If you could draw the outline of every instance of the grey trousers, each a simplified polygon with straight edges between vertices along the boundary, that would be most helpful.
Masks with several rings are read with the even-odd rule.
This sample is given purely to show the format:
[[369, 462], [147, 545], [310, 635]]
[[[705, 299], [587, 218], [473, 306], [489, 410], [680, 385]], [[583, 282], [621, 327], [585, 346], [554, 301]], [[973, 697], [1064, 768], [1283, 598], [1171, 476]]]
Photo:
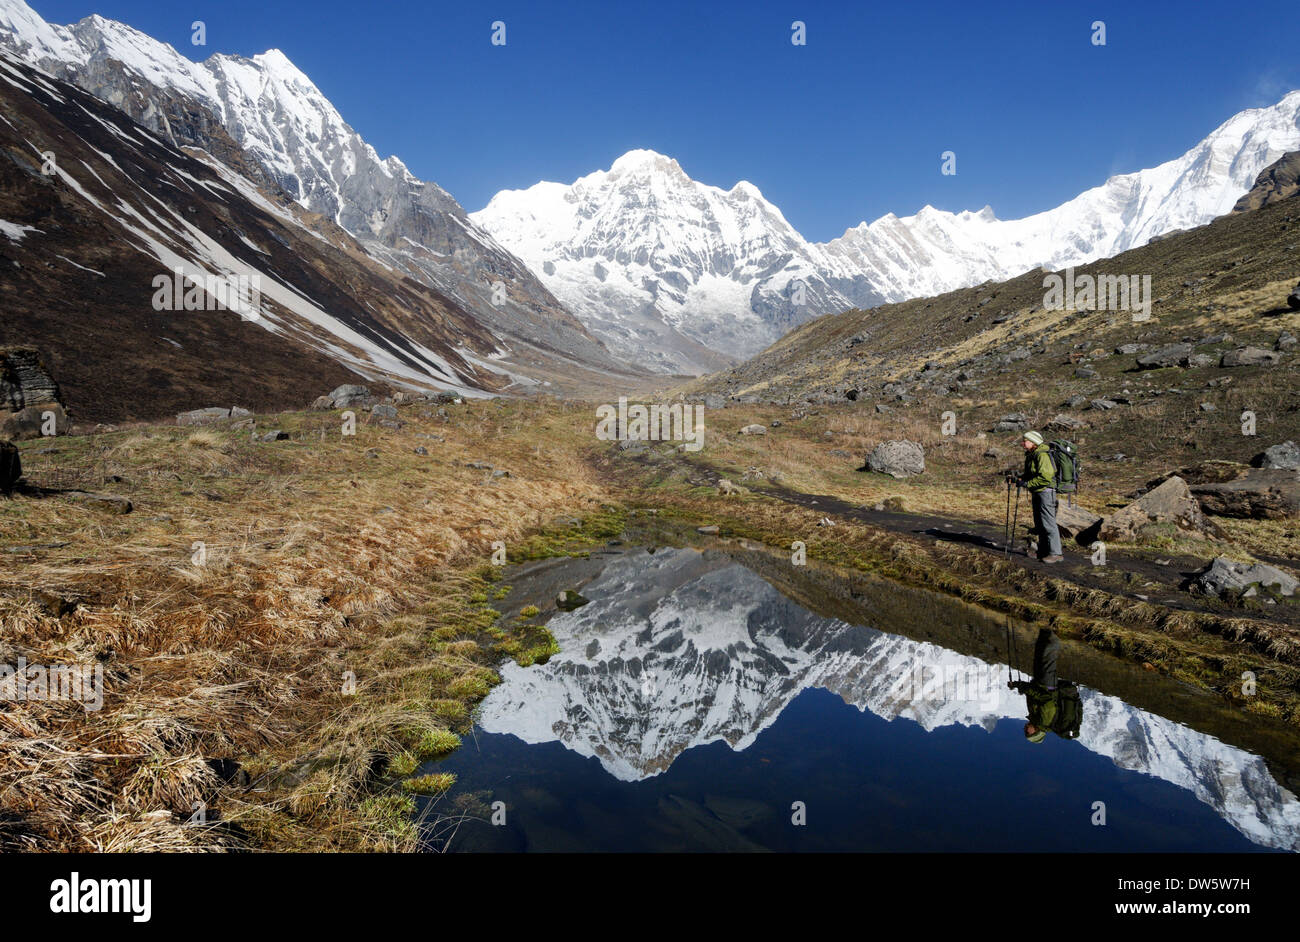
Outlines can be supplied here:
[[[1057, 496], [1054, 488], [1045, 488], [1036, 492], [1031, 492], [1031, 501], [1036, 531], [1040, 537], [1038, 550], [1040, 558], [1047, 555], [1062, 555], [1062, 547], [1060, 535], [1056, 520]], [[1048, 552], [1043, 553], [1045, 538]]]
[[1040, 629], [1035, 645], [1032, 682], [1053, 691], [1057, 685], [1057, 664], [1061, 643], [1059, 637], [1050, 629]]

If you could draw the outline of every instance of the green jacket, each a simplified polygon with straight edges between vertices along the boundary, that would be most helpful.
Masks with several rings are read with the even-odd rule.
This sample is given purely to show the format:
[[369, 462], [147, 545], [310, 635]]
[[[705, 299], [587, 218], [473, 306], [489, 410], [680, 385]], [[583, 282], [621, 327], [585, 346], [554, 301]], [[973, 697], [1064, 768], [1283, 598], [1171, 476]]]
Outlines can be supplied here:
[[1039, 685], [1029, 682], [1017, 682], [1014, 687], [1026, 696], [1028, 711], [1027, 720], [1041, 730], [1051, 730], [1057, 716], [1059, 707], [1057, 690], [1050, 691]]
[[1055, 487], [1055, 468], [1050, 456], [1050, 449], [1047, 443], [1035, 447], [1033, 451], [1026, 453], [1022, 482], [1027, 489], [1033, 492]]

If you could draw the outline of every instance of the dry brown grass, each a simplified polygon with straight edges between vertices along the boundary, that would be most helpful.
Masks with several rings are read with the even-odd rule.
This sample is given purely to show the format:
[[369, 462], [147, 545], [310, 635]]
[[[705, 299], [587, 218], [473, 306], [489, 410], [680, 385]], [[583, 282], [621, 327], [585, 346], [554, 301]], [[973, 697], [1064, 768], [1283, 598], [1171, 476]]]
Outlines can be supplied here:
[[[558, 514], [581, 513], [606, 496], [578, 455], [549, 445], [548, 424], [578, 421], [571, 406], [474, 403], [451, 407], [445, 423], [428, 404], [401, 409], [406, 428], [396, 432], [359, 424], [355, 438], [342, 438], [337, 413], [282, 415], [260, 424], [292, 432], [291, 442], [253, 443], [245, 431], [223, 426], [194, 431], [159, 427], [24, 446], [29, 481], [125, 494], [136, 508], [124, 517], [55, 495], [0, 502], [0, 549], [36, 544], [35, 549], [0, 553], [0, 663], [103, 665], [105, 702], [98, 712], [58, 700], [0, 701], [0, 846], [48, 850], [206, 850], [242, 846], [409, 848], [414, 837], [392, 805], [370, 801], [377, 760], [411, 748], [411, 738], [452, 727], [492, 680], [490, 666], [499, 656], [483, 638], [482, 578], [466, 574], [487, 560], [492, 540], [516, 541]], [[236, 758], [260, 779], [253, 792], [221, 781], [207, 759]], [[510, 469], [510, 478], [463, 466], [482, 460]], [[208, 806], [208, 824], [187, 823], [199, 802]], [[356, 695], [341, 693], [345, 670], [356, 674]], [[313, 756], [310, 775], [285, 775]]]

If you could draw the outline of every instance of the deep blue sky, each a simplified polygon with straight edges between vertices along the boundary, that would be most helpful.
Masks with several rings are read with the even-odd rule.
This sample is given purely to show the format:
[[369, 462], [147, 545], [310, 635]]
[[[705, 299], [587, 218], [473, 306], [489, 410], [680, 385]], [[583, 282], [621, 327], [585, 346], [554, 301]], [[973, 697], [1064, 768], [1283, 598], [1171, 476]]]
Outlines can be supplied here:
[[[155, 0], [27, 0], [47, 21], [63, 24], [97, 12], [163, 39], [197, 60], [217, 51], [250, 55], [278, 46], [307, 74], [383, 157], [395, 152], [420, 178], [436, 180], [473, 212], [501, 188], [521, 188], [543, 179], [569, 182], [640, 146], [671, 154], [697, 180], [728, 188], [740, 178], [754, 183], [807, 238], [821, 241], [890, 211], [907, 216], [927, 203], [953, 211], [991, 205], [1002, 219], [1052, 207], [1117, 172], [1140, 169], [1177, 156], [1238, 110], [1272, 103], [1300, 84], [1295, 28], [1296, 0], [1128, 2], [1061, 0], [992, 4], [955, 0], [890, 2], [611, 0], [605, 3], [496, 0], [488, 3], [227, 0], [176, 5]], [[207, 48], [190, 45], [190, 22], [207, 22]], [[507, 22], [507, 46], [489, 44], [492, 20]], [[940, 153], [957, 152], [957, 176], [940, 175]], [[807, 23], [807, 46], [791, 45], [791, 22]], [[1090, 44], [1092, 21], [1106, 22], [1107, 46]]]

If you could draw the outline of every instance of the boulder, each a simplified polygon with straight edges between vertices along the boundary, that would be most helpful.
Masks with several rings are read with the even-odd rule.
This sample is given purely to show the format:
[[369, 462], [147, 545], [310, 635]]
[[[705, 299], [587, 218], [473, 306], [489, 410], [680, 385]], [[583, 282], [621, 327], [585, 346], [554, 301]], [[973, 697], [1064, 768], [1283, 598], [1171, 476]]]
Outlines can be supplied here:
[[1225, 482], [1196, 485], [1191, 490], [1204, 511], [1212, 515], [1248, 519], [1284, 519], [1300, 515], [1300, 472], [1280, 469], [1251, 468], [1239, 477]]
[[67, 416], [63, 408], [59, 403], [52, 402], [38, 405], [29, 405], [15, 412], [0, 412], [0, 438], [14, 441], [39, 438], [50, 434], [57, 435], [67, 434], [68, 428]]
[[230, 408], [210, 407], [177, 414], [177, 426], [196, 426], [209, 424], [229, 419], [231, 414]]
[[1189, 343], [1175, 343], [1160, 348], [1156, 350], [1138, 357], [1136, 361], [1138, 369], [1144, 370], [1178, 366], [1192, 354], [1193, 346]]
[[924, 450], [921, 444], [906, 440], [889, 440], [878, 444], [867, 457], [862, 470], [888, 474], [895, 478], [900, 479], [923, 473], [925, 469]]
[[371, 407], [370, 413], [372, 418], [376, 419], [396, 419], [399, 413], [394, 405], [380, 403]]
[[1217, 528], [1205, 518], [1200, 505], [1183, 479], [1174, 475], [1129, 505], [1104, 519], [1099, 529], [1098, 538], [1106, 542], [1122, 542], [1135, 540], [1141, 527], [1154, 523], [1171, 523], [1191, 535], [1202, 536], [1208, 533], [1217, 533]]
[[1300, 448], [1292, 441], [1288, 441], [1269, 447], [1252, 459], [1251, 463], [1254, 467], [1267, 469], [1300, 470]]
[[333, 408], [346, 408], [351, 406], [358, 405], [371, 398], [371, 393], [368, 387], [361, 385], [345, 384], [338, 387], [329, 393], [328, 397], [332, 404]]
[[726, 398], [718, 394], [709, 394], [704, 397], [704, 407], [708, 410], [713, 411], [725, 409], [726, 404]]
[[583, 606], [589, 604], [590, 600], [583, 596], [578, 591], [571, 589], [567, 589], [557, 595], [556, 604], [557, 608], [562, 611], [567, 612], [573, 611]]
[[327, 395], [319, 397], [313, 401], [309, 408], [313, 411], [328, 411], [334, 408], [333, 400]]
[[1063, 537], [1072, 537], [1085, 545], [1091, 542], [1097, 533], [1102, 517], [1079, 506], [1058, 502], [1056, 521]]
[[53, 379], [36, 349], [25, 347], [0, 349], [0, 411], [17, 411], [28, 406], [62, 402], [59, 386]]
[[1157, 487], [1176, 474], [1190, 485], [1195, 493], [1197, 485], [1222, 483], [1238, 479], [1246, 474], [1249, 470], [1248, 466], [1238, 462], [1218, 459], [1211, 459], [1187, 466], [1148, 481], [1145, 486], [1148, 491]]
[[38, 438], [51, 433], [58, 435], [67, 434], [67, 420], [58, 385], [34, 348], [0, 348], [0, 438], [17, 440]]
[[288, 440], [290, 437], [288, 433], [282, 430], [269, 430], [261, 436], [261, 441], [267, 443]]
[[991, 430], [994, 432], [1017, 432], [1030, 430], [1030, 423], [1028, 417], [1022, 413], [1013, 413], [1002, 416]]
[[230, 417], [233, 419], [241, 419], [253, 417], [253, 412], [243, 408], [235, 406], [230, 408]]
[[1219, 365], [1225, 368], [1262, 365], [1269, 366], [1278, 362], [1282, 358], [1280, 353], [1253, 346], [1246, 346], [1229, 351], [1223, 354]]
[[1293, 596], [1300, 585], [1300, 581], [1276, 567], [1260, 563], [1249, 565], [1232, 561], [1224, 557], [1216, 557], [1209, 566], [1192, 580], [1192, 585], [1204, 592], [1218, 596], [1248, 598], [1256, 596], [1260, 587], [1268, 588], [1284, 596]]
[[1054, 428], [1064, 430], [1074, 430], [1082, 427], [1086, 425], [1084, 421], [1073, 416], [1062, 413], [1054, 417], [1047, 425], [1048, 428]]
[[740, 429], [740, 434], [747, 435], [767, 435], [767, 427], [761, 424], [751, 424]]

